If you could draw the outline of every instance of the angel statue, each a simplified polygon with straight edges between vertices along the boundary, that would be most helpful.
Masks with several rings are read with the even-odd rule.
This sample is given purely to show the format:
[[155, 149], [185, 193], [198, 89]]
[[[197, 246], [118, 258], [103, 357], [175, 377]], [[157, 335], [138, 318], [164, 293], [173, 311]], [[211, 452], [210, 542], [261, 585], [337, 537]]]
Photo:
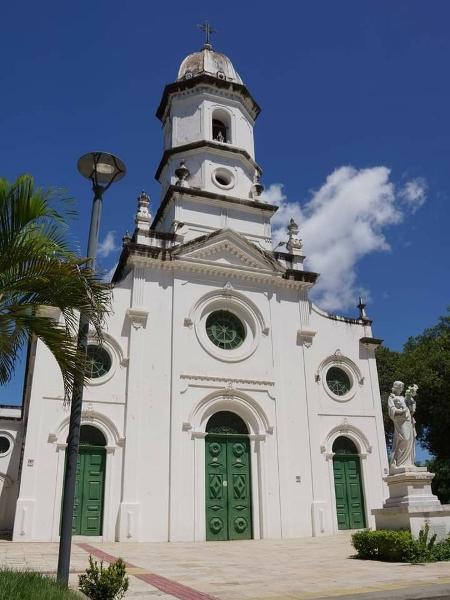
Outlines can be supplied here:
[[394, 470], [399, 467], [410, 467], [415, 465], [415, 453], [416, 433], [414, 415], [416, 408], [416, 398], [418, 387], [416, 384], [408, 386], [404, 397], [402, 394], [404, 387], [404, 383], [400, 381], [395, 381], [388, 399], [388, 405], [389, 415], [394, 424], [393, 455], [391, 466]]

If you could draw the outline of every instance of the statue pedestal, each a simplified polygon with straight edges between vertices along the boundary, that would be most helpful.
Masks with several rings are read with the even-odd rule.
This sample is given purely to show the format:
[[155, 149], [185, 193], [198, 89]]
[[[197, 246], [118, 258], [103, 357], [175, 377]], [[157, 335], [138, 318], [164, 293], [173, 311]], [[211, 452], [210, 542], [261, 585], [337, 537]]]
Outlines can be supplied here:
[[389, 475], [384, 478], [389, 488], [389, 498], [385, 501], [383, 508], [371, 510], [376, 522], [376, 529], [409, 529], [414, 537], [418, 537], [419, 531], [428, 522], [431, 532], [436, 533], [438, 539], [444, 539], [450, 532], [450, 505], [442, 505], [437, 497], [432, 493], [431, 484], [434, 474], [427, 471], [426, 467], [407, 466], [395, 468], [391, 467]]

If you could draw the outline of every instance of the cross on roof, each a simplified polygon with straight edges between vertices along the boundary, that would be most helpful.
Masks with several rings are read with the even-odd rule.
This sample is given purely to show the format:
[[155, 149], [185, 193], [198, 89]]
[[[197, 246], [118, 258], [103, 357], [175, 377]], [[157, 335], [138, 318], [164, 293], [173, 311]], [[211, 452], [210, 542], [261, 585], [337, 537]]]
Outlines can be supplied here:
[[216, 33], [217, 31], [213, 29], [209, 22], [205, 20], [202, 24], [197, 25], [205, 34], [205, 38], [204, 47], [211, 47], [211, 42], [210, 38], [211, 34]]

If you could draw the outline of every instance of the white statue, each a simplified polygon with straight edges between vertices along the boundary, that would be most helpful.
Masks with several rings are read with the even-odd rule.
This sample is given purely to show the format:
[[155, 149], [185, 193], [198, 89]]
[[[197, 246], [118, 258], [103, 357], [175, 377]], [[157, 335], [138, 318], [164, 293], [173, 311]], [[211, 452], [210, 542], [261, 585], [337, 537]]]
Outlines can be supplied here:
[[404, 388], [404, 383], [400, 381], [395, 381], [390, 395], [388, 401], [389, 415], [394, 424], [393, 456], [391, 466], [394, 470], [398, 467], [410, 467], [415, 465], [415, 451], [416, 435], [414, 415], [416, 407], [415, 397], [418, 389], [418, 385], [409, 386], [406, 391], [405, 397], [401, 395]]

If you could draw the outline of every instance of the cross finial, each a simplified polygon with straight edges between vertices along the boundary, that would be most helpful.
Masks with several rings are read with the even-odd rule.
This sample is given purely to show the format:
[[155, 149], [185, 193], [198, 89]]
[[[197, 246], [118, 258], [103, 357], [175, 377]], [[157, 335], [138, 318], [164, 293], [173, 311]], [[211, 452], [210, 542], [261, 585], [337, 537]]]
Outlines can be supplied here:
[[198, 25], [199, 28], [205, 33], [205, 37], [204, 48], [210, 49], [212, 48], [211, 44], [211, 40], [210, 38], [211, 34], [216, 33], [216, 30], [213, 29], [209, 22], [205, 20], [203, 23]]
[[359, 318], [364, 321], [368, 320], [368, 318], [367, 314], [365, 310], [366, 306], [366, 304], [363, 300], [362, 296], [359, 296], [359, 302], [357, 306], [358, 310], [359, 308], [359, 314], [360, 312]]

